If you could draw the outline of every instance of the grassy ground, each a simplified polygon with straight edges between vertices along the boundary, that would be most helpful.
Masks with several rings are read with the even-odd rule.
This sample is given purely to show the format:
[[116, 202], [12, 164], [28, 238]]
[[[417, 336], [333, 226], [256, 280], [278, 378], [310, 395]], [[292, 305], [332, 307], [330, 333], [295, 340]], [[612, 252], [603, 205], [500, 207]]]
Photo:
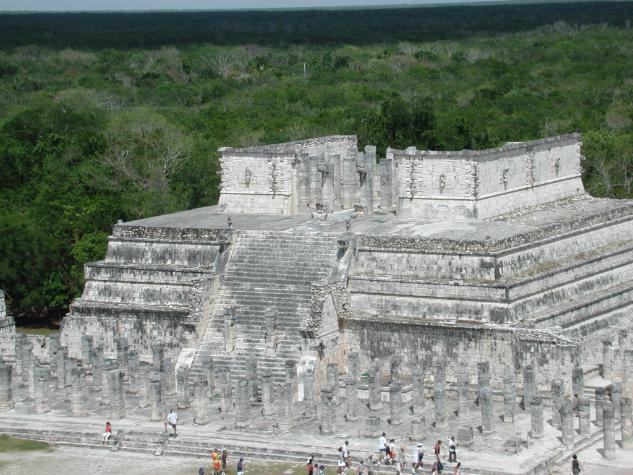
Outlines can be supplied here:
[[6, 436], [0, 436], [0, 453], [5, 452], [21, 452], [25, 451], [46, 450], [50, 448], [48, 444], [44, 442], [35, 441], [18, 439]]
[[[246, 472], [253, 474], [258, 473], [270, 475], [305, 475], [307, 472], [305, 466], [301, 465], [280, 462], [260, 463], [249, 463], [246, 461], [245, 466]], [[232, 459], [230, 465], [227, 469], [227, 475], [236, 475], [236, 470], [235, 468], [237, 461]], [[213, 472], [211, 464], [205, 465], [205, 473], [212, 474]]]

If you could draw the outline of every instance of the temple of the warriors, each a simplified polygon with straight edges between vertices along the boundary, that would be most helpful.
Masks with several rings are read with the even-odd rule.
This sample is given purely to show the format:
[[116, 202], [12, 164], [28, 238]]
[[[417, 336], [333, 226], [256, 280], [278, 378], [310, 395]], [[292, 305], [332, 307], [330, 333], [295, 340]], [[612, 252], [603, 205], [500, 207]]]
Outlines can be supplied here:
[[[633, 447], [633, 212], [633, 201], [595, 198], [585, 193], [581, 178], [581, 136], [574, 134], [527, 142], [513, 142], [492, 150], [448, 152], [388, 149], [383, 159], [371, 145], [359, 150], [355, 136], [333, 136], [275, 145], [220, 149], [221, 193], [218, 205], [114, 225], [104, 260], [86, 264], [84, 293], [71, 304], [60, 334], [45, 338], [16, 334], [0, 303], [0, 422], [20, 421], [20, 411], [81, 417], [102, 416], [160, 421], [171, 404], [191, 413], [190, 451], [197, 433], [242, 440], [271, 433], [291, 444], [302, 438], [311, 440], [311, 450], [296, 448], [298, 458], [341, 437], [353, 438], [357, 454], [375, 451], [375, 438], [384, 431], [408, 443], [454, 435], [474, 468], [461, 473], [549, 473], [549, 467], [566, 461], [577, 449], [598, 443], [608, 458]], [[164, 438], [156, 442], [167, 454], [173, 441]], [[60, 394], [58, 408], [42, 394]]]

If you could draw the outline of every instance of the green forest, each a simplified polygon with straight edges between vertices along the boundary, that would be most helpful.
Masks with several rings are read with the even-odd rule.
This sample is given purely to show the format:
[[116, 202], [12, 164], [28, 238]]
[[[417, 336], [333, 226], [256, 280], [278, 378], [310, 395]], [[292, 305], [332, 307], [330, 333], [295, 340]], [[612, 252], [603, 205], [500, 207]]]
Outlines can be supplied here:
[[375, 144], [382, 153], [387, 146], [451, 150], [488, 148], [510, 141], [527, 140], [576, 131], [583, 134], [585, 188], [594, 195], [623, 198], [633, 195], [633, 2], [524, 5], [309, 11], [61, 14], [0, 14], [0, 288], [4, 289], [11, 312], [21, 322], [53, 322], [63, 316], [71, 299], [81, 294], [84, 262], [103, 258], [113, 223], [216, 203], [219, 185], [217, 148], [279, 142], [329, 134], [358, 134], [361, 144]]

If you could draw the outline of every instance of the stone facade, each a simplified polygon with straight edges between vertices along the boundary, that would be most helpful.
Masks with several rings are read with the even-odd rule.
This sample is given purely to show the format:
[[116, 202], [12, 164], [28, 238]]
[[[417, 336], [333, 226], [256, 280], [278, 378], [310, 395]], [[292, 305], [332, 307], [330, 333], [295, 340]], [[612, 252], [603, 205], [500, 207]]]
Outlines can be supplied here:
[[[167, 403], [192, 411], [195, 424], [206, 425], [217, 417], [231, 430], [287, 432], [310, 423], [323, 436], [347, 430], [374, 437], [386, 424], [413, 440], [431, 430], [461, 434], [467, 446], [476, 438], [514, 432], [502, 447], [517, 455], [524, 443], [516, 434], [529, 432], [531, 444], [552, 435], [543, 422], [550, 416], [567, 449], [574, 448], [573, 417], [579, 417], [581, 433], [592, 430], [584, 375], [600, 372], [607, 381], [596, 387], [596, 426], [603, 427], [603, 406], [629, 409], [631, 394], [633, 284], [629, 277], [633, 268], [633, 201], [596, 199], [585, 194], [580, 179], [580, 136], [569, 135], [481, 151], [441, 152], [388, 150], [387, 157], [377, 162], [373, 146], [359, 153], [354, 136], [339, 136], [245, 149], [221, 149], [222, 183], [220, 205], [115, 225], [104, 261], [86, 264], [84, 294], [72, 304], [60, 337], [39, 341], [20, 337], [17, 345], [3, 340], [2, 350], [26, 387], [34, 360], [22, 351], [33, 344], [36, 357], [51, 366], [61, 392], [72, 387], [68, 374], [75, 373], [75, 414], [83, 413], [80, 378], [89, 378], [114, 418], [141, 407], [151, 420], [160, 420]], [[82, 371], [73, 370], [81, 359]]]

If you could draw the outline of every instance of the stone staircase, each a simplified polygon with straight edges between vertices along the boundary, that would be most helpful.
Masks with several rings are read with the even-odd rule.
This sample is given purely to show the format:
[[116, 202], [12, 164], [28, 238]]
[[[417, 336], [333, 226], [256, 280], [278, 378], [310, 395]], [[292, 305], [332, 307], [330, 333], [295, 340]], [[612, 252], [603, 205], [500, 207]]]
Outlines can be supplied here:
[[[283, 380], [285, 360], [300, 360], [301, 341], [299, 332], [309, 311], [312, 284], [329, 278], [337, 267], [337, 236], [324, 234], [315, 235], [305, 234], [300, 235], [288, 232], [267, 232], [242, 231], [234, 233], [227, 265], [221, 277], [222, 283], [209, 318], [207, 329], [198, 348], [191, 374], [199, 373], [203, 356], [212, 355], [217, 368], [229, 368], [233, 382], [245, 375], [246, 361], [254, 356], [257, 360], [258, 372], [269, 369], [276, 380]], [[234, 319], [234, 347], [228, 352], [225, 337], [225, 320], [231, 311]], [[271, 312], [276, 316], [276, 330], [277, 351], [270, 351], [271, 332], [267, 325], [266, 315]]]

